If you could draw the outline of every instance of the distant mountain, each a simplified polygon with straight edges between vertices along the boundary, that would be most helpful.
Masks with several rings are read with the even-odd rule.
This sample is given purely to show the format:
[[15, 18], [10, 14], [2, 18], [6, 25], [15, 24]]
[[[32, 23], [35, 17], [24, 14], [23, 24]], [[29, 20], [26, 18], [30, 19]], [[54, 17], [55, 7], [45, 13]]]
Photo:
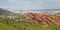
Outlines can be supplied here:
[[14, 13], [18, 14], [27, 12], [30, 13], [30, 12], [34, 13], [38, 12], [36, 13], [42, 13], [45, 12], [43, 13], [48, 12], [54, 14], [58, 12], [60, 12], [60, 9], [33, 9], [25, 10], [19, 9], [21, 10], [13, 9], [7, 9]]
[[34, 10], [36, 9], [33, 9], [29, 10], [15, 10], [15, 13], [20, 12], [18, 13], [30, 12], [56, 12], [60, 11], [60, 9], [40, 9]]
[[0, 15], [15, 15], [15, 14], [8, 10], [7, 10], [0, 8]]

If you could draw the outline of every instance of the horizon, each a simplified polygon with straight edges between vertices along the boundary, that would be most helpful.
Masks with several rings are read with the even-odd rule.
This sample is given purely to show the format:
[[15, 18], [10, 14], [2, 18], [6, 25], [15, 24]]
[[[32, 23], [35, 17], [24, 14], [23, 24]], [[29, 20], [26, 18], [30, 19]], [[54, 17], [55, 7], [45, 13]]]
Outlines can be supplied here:
[[[12, 12], [17, 13], [29, 12], [35, 12], [33, 13], [38, 12], [60, 12], [60, 9], [27, 9], [29, 10], [25, 9], [6, 9], [4, 10], [8, 10]], [[0, 8], [3, 9], [5, 8]]]

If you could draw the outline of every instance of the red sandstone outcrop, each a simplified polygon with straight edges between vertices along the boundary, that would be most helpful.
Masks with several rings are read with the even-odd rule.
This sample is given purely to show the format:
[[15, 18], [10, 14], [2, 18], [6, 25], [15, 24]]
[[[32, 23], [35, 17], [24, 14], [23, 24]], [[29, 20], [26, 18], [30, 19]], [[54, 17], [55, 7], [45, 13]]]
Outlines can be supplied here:
[[40, 23], [42, 23], [48, 25], [52, 23], [50, 22], [52, 22], [60, 26], [60, 18], [54, 17], [55, 16], [51, 16], [44, 14], [46, 15], [40, 14], [42, 15], [35, 13], [25, 13], [24, 15], [27, 20], [29, 20], [31, 18], [36, 21]]

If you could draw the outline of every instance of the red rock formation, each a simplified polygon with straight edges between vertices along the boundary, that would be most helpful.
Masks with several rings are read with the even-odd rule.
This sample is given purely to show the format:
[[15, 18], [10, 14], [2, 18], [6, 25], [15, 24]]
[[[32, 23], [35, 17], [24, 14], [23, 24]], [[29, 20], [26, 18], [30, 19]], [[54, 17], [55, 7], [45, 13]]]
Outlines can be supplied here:
[[40, 23], [42, 23], [48, 25], [52, 23], [50, 22], [52, 22], [60, 26], [60, 18], [55, 18], [57, 17], [46, 15], [44, 15], [40, 14], [42, 15], [35, 13], [25, 13], [24, 15], [27, 20], [31, 18], [36, 21]]
[[24, 16], [27, 20], [30, 19], [29, 13], [25, 13]]

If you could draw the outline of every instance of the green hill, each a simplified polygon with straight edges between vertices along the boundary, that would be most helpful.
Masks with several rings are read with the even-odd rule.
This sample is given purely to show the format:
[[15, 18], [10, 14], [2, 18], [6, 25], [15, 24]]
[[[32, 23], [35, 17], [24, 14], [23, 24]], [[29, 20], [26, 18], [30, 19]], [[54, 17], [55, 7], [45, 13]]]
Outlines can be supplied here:
[[15, 14], [8, 10], [7, 10], [0, 8], [0, 15], [15, 15]]

